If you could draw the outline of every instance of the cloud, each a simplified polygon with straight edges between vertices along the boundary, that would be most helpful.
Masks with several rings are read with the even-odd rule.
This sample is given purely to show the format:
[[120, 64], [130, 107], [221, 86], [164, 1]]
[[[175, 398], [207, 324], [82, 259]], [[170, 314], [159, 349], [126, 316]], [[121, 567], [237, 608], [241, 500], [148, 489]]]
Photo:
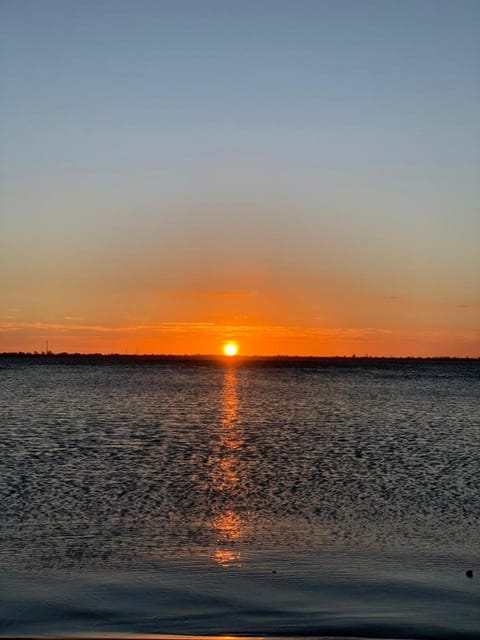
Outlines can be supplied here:
[[249, 297], [257, 295], [257, 291], [253, 290], [249, 291], [211, 290], [169, 290], [165, 291], [158, 291], [156, 295], [169, 297], [204, 298], [232, 298]]
[[144, 330], [168, 332], [173, 332], [200, 329], [206, 329], [215, 325], [207, 323], [169, 322], [154, 324], [120, 325], [122, 326], [93, 324], [79, 324], [52, 322], [45, 322], [38, 321], [34, 322], [21, 322], [17, 323], [7, 322], [0, 322], [0, 332], [25, 330], [42, 331], [40, 332], [51, 331], [70, 332], [75, 331], [89, 333], [116, 333], [135, 332]]

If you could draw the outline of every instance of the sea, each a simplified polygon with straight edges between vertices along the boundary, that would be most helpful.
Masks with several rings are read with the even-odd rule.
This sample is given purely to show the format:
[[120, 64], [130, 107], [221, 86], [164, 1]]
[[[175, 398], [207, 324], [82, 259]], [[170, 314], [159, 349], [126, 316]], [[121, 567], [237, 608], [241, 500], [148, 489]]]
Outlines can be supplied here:
[[135, 634], [432, 639], [480, 637], [480, 360], [315, 359], [91, 357], [49, 356], [0, 357], [0, 636], [57, 636], [104, 634]]

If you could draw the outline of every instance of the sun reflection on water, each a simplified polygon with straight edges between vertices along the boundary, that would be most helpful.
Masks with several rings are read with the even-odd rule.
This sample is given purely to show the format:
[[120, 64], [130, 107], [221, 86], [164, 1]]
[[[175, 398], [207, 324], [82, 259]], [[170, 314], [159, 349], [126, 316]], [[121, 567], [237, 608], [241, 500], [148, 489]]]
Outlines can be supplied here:
[[[235, 454], [241, 447], [243, 443], [237, 428], [237, 419], [238, 407], [236, 370], [230, 368], [225, 370], [223, 392], [223, 414], [219, 438], [220, 455], [215, 470], [213, 481], [217, 490], [232, 498], [239, 483], [238, 459]], [[222, 567], [241, 566], [242, 562], [241, 552], [234, 545], [242, 540], [243, 521], [240, 515], [235, 511], [233, 504], [229, 504], [228, 508], [216, 515], [210, 524], [215, 532], [217, 546], [212, 554], [212, 559]]]
[[212, 559], [216, 562], [221, 566], [225, 568], [232, 567], [241, 567], [241, 555], [239, 551], [235, 551], [222, 549], [218, 548], [220, 549], [216, 549], [212, 555]]
[[218, 533], [218, 542], [233, 542], [237, 541], [241, 538], [242, 530], [241, 532], [242, 521], [239, 515], [233, 511], [226, 511], [225, 513], [221, 514], [213, 520], [212, 524], [214, 528]]

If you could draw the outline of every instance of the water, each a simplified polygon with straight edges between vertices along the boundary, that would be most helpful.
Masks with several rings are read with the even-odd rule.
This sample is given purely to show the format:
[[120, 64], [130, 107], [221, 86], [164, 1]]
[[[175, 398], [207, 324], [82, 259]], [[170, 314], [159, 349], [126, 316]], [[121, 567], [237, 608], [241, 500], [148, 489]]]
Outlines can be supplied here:
[[0, 633], [4, 635], [90, 633], [95, 632], [389, 637], [394, 638], [477, 638], [480, 633], [480, 501], [478, 482], [480, 465], [479, 362], [278, 362], [229, 365], [213, 362], [3, 357], [0, 361], [1, 406], [0, 475]]

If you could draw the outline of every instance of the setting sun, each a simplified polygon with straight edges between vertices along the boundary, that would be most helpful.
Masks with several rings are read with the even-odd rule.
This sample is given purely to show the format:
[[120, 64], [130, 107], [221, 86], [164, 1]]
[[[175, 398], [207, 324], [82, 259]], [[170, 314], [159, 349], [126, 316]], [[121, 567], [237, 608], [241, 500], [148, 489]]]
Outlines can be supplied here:
[[229, 343], [225, 343], [223, 347], [223, 351], [226, 356], [233, 356], [237, 355], [238, 351], [238, 344], [234, 342], [227, 342]]

